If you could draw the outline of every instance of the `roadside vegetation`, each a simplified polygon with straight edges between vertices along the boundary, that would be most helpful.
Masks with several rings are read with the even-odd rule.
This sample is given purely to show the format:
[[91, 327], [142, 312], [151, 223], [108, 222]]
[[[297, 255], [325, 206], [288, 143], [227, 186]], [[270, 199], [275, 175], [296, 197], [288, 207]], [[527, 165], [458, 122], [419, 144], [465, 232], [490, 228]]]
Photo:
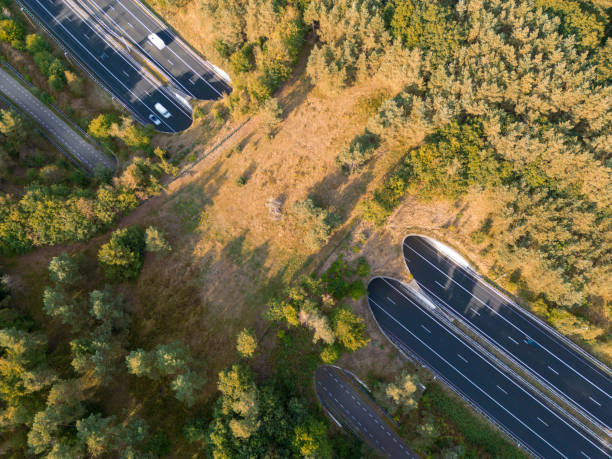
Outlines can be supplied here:
[[[397, 251], [406, 232], [425, 232], [458, 247], [483, 273], [513, 293], [531, 310], [609, 364], [612, 360], [611, 168], [612, 46], [609, 4], [577, 1], [533, 0], [430, 2], [418, 0], [192, 1], [157, 0], [150, 3], [189, 43], [232, 77], [234, 92], [220, 101], [197, 104], [194, 127], [176, 136], [154, 135], [110, 108], [76, 110], [82, 127], [120, 159], [121, 169], [116, 176], [81, 177], [49, 156], [30, 166], [36, 147], [26, 122], [10, 111], [0, 112], [0, 133], [7, 172], [0, 199], [0, 252], [5, 270], [0, 287], [0, 395], [0, 449], [18, 458], [32, 453], [48, 457], [120, 456], [127, 457], [372, 457], [372, 450], [332, 426], [319, 407], [311, 383], [318, 364], [336, 362], [369, 382], [373, 396], [400, 425], [401, 434], [419, 455], [437, 457], [523, 457], [521, 450], [450, 391], [398, 355], [372, 321], [365, 298], [369, 276], [390, 274], [409, 281]], [[57, 91], [39, 65], [62, 57], [11, 22], [0, 24], [1, 47], [12, 63], [20, 52], [36, 83], [60, 102], [71, 91], [69, 77]]]

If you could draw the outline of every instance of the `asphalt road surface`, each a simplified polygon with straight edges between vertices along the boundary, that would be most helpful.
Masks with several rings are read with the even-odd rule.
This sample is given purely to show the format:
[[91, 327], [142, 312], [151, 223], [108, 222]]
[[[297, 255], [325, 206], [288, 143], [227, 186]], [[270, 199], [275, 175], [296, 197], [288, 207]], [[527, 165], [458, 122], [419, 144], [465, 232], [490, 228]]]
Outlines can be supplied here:
[[[167, 75], [177, 87], [191, 97], [204, 100], [213, 100], [222, 97], [223, 93], [231, 93], [231, 88], [227, 83], [208, 62], [199, 56], [168, 27], [143, 5], [136, 0], [84, 0], [92, 6], [102, 20], [132, 42], [136, 47], [159, 67], [163, 69]], [[152, 33], [157, 34], [164, 42], [166, 46], [161, 50], [154, 46], [147, 37]]]
[[[155, 127], [158, 131], [174, 133], [187, 129], [192, 123], [192, 109], [168, 93], [161, 86], [159, 82], [148, 76], [138, 64], [126, 54], [115, 48], [111, 38], [101, 30], [101, 26], [90, 18], [83, 17], [72, 2], [64, 0], [19, 0], [23, 5], [34, 15], [93, 76], [104, 84], [116, 98], [123, 102], [140, 122], [151, 125], [150, 116], [155, 116], [161, 123]], [[160, 102], [171, 115], [167, 118], [163, 117], [153, 106]]]
[[439, 377], [519, 441], [521, 445], [539, 457], [548, 458], [600, 458], [609, 457], [610, 453], [594, 438], [545, 405], [511, 376], [500, 370], [435, 316], [427, 306], [420, 305], [401, 282], [388, 278], [374, 278], [368, 286], [368, 300], [372, 312], [381, 329], [399, 348], [417, 358]]
[[547, 326], [539, 322], [529, 313], [503, 296], [476, 275], [462, 267], [437, 250], [426, 238], [419, 236], [409, 236], [404, 240], [403, 251], [406, 265], [422, 290], [444, 307], [451, 309], [476, 330], [512, 357], [526, 369], [542, 380], [605, 427], [612, 430], [612, 378], [574, 348], [566, 343]]
[[356, 434], [373, 447], [392, 458], [419, 458], [409, 448], [397, 434], [391, 426], [390, 421], [380, 407], [375, 404], [353, 376], [349, 373], [335, 366], [325, 365], [317, 368], [315, 375], [315, 389], [318, 397], [325, 409], [339, 422], [346, 425]]
[[6, 71], [0, 68], [0, 91], [17, 106], [39, 124], [42, 129], [56, 142], [65, 149], [77, 160], [90, 171], [94, 172], [99, 166], [113, 170], [117, 167], [113, 160], [88, 142], [54, 112], [44, 104]]

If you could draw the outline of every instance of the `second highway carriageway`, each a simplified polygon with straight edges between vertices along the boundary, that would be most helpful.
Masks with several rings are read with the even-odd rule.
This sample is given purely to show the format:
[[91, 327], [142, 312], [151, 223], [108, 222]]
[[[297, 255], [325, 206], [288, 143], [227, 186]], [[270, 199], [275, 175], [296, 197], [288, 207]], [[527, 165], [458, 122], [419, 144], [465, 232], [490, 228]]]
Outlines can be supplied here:
[[[160, 69], [165, 73], [174, 86], [190, 97], [203, 100], [213, 100], [222, 97], [224, 93], [231, 93], [231, 88], [218, 69], [197, 54], [173, 31], [137, 0], [79, 0], [90, 6], [99, 18], [125, 38]], [[153, 41], [148, 37], [154, 34]]]
[[530, 391], [514, 376], [500, 369], [491, 357], [480, 351], [416, 297], [409, 289], [395, 279], [377, 277], [368, 284], [368, 302], [373, 315], [384, 334], [401, 350], [417, 359], [481, 412], [511, 435], [526, 449], [539, 458], [610, 458], [610, 449], [588, 432], [545, 404], [537, 393]]
[[[102, 27], [75, 2], [71, 0], [17, 0], [62, 46], [96, 80], [100, 83], [131, 111], [137, 120], [145, 124], [154, 124], [158, 131], [172, 133], [187, 129], [192, 123], [192, 109], [186, 101], [179, 100], [114, 41], [113, 37], [106, 33]], [[165, 116], [155, 107], [159, 103], [166, 111]]]
[[420, 235], [410, 235], [404, 239], [403, 252], [406, 264], [418, 285], [433, 301], [457, 317], [539, 380], [608, 432], [612, 432], [612, 381], [610, 370], [502, 294], [488, 284], [463, 263], [458, 263], [440, 243]]

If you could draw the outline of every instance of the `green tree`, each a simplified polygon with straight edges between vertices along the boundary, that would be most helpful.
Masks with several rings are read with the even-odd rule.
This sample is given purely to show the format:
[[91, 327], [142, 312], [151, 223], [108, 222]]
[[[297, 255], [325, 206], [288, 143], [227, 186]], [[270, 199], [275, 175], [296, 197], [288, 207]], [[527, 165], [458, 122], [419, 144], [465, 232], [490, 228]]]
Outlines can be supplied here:
[[60, 255], [52, 258], [49, 264], [49, 276], [52, 282], [66, 286], [73, 286], [82, 280], [78, 263], [75, 257], [71, 256], [63, 251]]
[[172, 380], [170, 385], [175, 394], [175, 397], [180, 401], [184, 403], [189, 407], [193, 406], [198, 397], [198, 393], [207, 380], [201, 376], [201, 375], [188, 369], [184, 373], [180, 373]]
[[370, 132], [367, 130], [361, 135], [357, 136], [351, 141], [349, 145], [343, 148], [336, 158], [337, 164], [348, 174], [352, 174], [356, 172], [372, 158], [377, 147], [379, 146], [380, 140], [378, 136]]
[[30, 130], [29, 125], [23, 117], [13, 110], [2, 110], [0, 112], [0, 132], [4, 137], [3, 147], [10, 153], [18, 153], [25, 144], [27, 139], [30, 134]]
[[366, 327], [363, 319], [357, 316], [347, 307], [339, 307], [334, 310], [332, 314], [332, 323], [335, 334], [339, 342], [348, 350], [354, 351], [366, 345], [369, 341], [366, 332]]
[[48, 315], [52, 317], [58, 317], [63, 324], [76, 326], [80, 315], [78, 305], [63, 289], [59, 288], [46, 287], [43, 294], [43, 311]]
[[146, 376], [153, 377], [155, 374], [155, 363], [154, 354], [141, 349], [131, 351], [126, 357], [126, 363], [128, 372], [137, 376]]
[[329, 458], [333, 457], [331, 445], [328, 437], [326, 425], [324, 423], [313, 418], [309, 418], [295, 428], [295, 435], [293, 444], [299, 455], [303, 457], [314, 458]]
[[144, 235], [142, 229], [132, 226], [114, 231], [109, 242], [101, 246], [98, 252], [98, 259], [107, 277], [112, 280], [119, 281], [125, 281], [135, 279], [138, 275], [142, 266], [145, 244]]
[[282, 107], [277, 98], [269, 98], [264, 102], [260, 111], [262, 124], [265, 134], [270, 138], [274, 135], [282, 120], [283, 112]]
[[85, 375], [88, 380], [97, 384], [105, 384], [111, 381], [118, 368], [118, 363], [124, 358], [125, 352], [123, 345], [123, 340], [120, 335], [113, 334], [111, 325], [108, 321], [97, 326], [90, 332], [70, 342], [70, 346], [72, 357], [72, 367], [79, 373]]
[[139, 376], [145, 376], [154, 380], [159, 380], [166, 377], [171, 377], [170, 386], [178, 400], [192, 406], [197, 398], [197, 393], [206, 381], [202, 374], [193, 369], [194, 360], [188, 347], [177, 340], [168, 344], [158, 346], [153, 350], [148, 352], [141, 349], [134, 350], [128, 354], [125, 360], [129, 373]]
[[127, 326], [128, 319], [125, 312], [122, 298], [118, 296], [108, 287], [103, 290], [95, 290], [90, 293], [90, 315], [98, 321], [109, 324], [114, 329], [121, 329]]
[[417, 408], [419, 400], [423, 393], [423, 387], [417, 375], [404, 371], [394, 382], [384, 385], [375, 391], [377, 398], [384, 400], [389, 407], [389, 412], [394, 415], [401, 410], [412, 410]]
[[331, 345], [326, 345], [321, 352], [320, 357], [322, 362], [328, 364], [332, 364], [337, 361], [341, 354], [341, 348], [336, 343]]
[[548, 319], [550, 323], [562, 333], [566, 335], [578, 337], [586, 341], [592, 341], [605, 333], [605, 330], [595, 325], [589, 323], [584, 319], [575, 315], [570, 312], [560, 308], [555, 308], [549, 312]]
[[47, 363], [47, 340], [43, 335], [36, 333], [31, 333], [13, 328], [0, 329], [0, 407], [0, 425], [3, 429], [10, 430], [20, 425], [30, 423], [40, 402], [40, 393], [55, 381], [57, 375], [49, 367]]
[[50, 453], [58, 450], [71, 452], [69, 456], [83, 454], [72, 446], [76, 443], [75, 433], [76, 421], [82, 417], [85, 412], [83, 404], [84, 396], [78, 380], [66, 380], [55, 383], [48, 395], [46, 408], [35, 415], [30, 431], [27, 437], [28, 446], [37, 454]]
[[111, 130], [114, 119], [112, 115], [108, 114], [100, 114], [89, 122], [88, 133], [93, 137], [97, 139], [103, 140], [108, 139], [111, 137], [112, 130]]
[[25, 38], [26, 49], [29, 53], [33, 55], [40, 52], [51, 52], [51, 47], [48, 41], [44, 39], [41, 35], [34, 33], [32, 34], [28, 34]]
[[307, 71], [308, 75], [315, 84], [332, 91], [344, 88], [373, 75], [378, 68], [386, 48], [390, 45], [391, 37], [385, 29], [382, 12], [385, 2], [378, 0], [363, 0], [356, 2], [348, 0], [329, 2], [322, 0], [313, 0], [309, 5], [306, 17], [307, 22], [317, 22], [319, 26], [318, 31], [319, 42], [312, 51], [308, 60]]
[[22, 41], [24, 37], [24, 28], [20, 23], [15, 20], [11, 19], [2, 19], [0, 22], [0, 40], [11, 44], [15, 42]]
[[320, 207], [315, 204], [312, 199], [308, 198], [307, 200], [295, 202], [293, 206], [293, 212], [299, 226], [303, 228], [307, 231], [304, 243], [309, 249], [318, 248], [325, 244], [329, 239], [333, 230], [339, 224], [339, 217], [328, 210]]
[[288, 325], [294, 326], [298, 326], [298, 312], [296, 308], [292, 305], [285, 301], [279, 300], [273, 300], [268, 304], [268, 308], [265, 313], [266, 319], [272, 321], [286, 321]]
[[77, 438], [82, 444], [86, 446], [87, 452], [93, 457], [97, 457], [110, 452], [117, 448], [120, 435], [120, 429], [116, 426], [114, 417], [106, 418], [97, 413], [91, 414], [87, 417], [79, 420], [76, 423]]
[[253, 356], [255, 351], [257, 347], [257, 341], [253, 333], [247, 329], [243, 329], [237, 336], [237, 341], [236, 348], [239, 354], [244, 358], [249, 358]]

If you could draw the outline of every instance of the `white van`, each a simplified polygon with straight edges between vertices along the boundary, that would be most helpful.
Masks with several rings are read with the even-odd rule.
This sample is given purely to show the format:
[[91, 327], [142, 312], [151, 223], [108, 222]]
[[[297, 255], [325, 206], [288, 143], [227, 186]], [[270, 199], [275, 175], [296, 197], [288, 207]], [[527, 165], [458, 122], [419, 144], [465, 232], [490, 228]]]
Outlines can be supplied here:
[[166, 46], [163, 40], [157, 34], [153, 33], [152, 33], [148, 35], [148, 37], [149, 41], [160, 50], [163, 50]]
[[159, 103], [155, 103], [154, 108], [165, 118], [169, 118], [171, 115], [169, 111], [160, 103], [158, 102]]

